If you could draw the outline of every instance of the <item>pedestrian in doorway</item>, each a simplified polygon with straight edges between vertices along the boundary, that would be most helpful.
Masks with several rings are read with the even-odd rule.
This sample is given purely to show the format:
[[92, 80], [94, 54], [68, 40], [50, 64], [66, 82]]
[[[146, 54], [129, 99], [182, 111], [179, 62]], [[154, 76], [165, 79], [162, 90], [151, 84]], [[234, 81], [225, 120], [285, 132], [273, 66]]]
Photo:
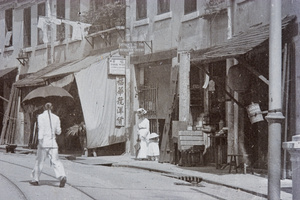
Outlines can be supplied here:
[[137, 154], [136, 158], [140, 160], [146, 160], [148, 159], [147, 155], [148, 149], [148, 137], [150, 133], [149, 128], [149, 121], [145, 116], [147, 112], [144, 108], [140, 108], [137, 110], [137, 114], [139, 118], [138, 125], [138, 137], [137, 141], [139, 141], [140, 147], [137, 153]]
[[29, 184], [36, 186], [39, 185], [39, 180], [43, 167], [44, 161], [48, 155], [50, 160], [50, 164], [54, 170], [56, 178], [60, 180], [59, 187], [64, 187], [66, 182], [66, 176], [64, 168], [58, 156], [58, 146], [56, 140], [56, 135], [61, 135], [61, 126], [59, 117], [51, 112], [53, 107], [51, 103], [46, 103], [44, 107], [44, 112], [38, 116], [38, 144], [37, 155], [34, 168], [31, 175], [32, 179]]
[[159, 153], [159, 135], [156, 133], [151, 133], [149, 137], [148, 152], [148, 154], [149, 160], [154, 161], [158, 161]]

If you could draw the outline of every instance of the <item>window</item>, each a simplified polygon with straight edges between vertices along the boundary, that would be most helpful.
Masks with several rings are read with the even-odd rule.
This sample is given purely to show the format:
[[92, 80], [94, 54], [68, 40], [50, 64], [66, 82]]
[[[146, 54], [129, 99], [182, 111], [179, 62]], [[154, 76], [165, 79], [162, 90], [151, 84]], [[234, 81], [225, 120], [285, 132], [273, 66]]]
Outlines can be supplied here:
[[137, 0], [136, 3], [136, 9], [137, 11], [136, 10], [137, 17], [136, 15], [137, 20], [143, 19], [147, 18], [147, 1], [145, 0]]
[[[45, 10], [46, 3], [45, 5], [45, 3], [42, 3], [38, 4], [38, 17], [40, 16], [44, 16], [46, 15]], [[38, 28], [38, 34], [37, 41], [38, 45], [41, 44], [43, 44], [43, 33], [42, 29]]]
[[185, 0], [184, 3], [184, 14], [188, 14], [197, 10], [197, 5], [196, 1], [198, 0]]
[[[70, 5], [70, 20], [73, 21], [79, 21], [79, 14], [77, 13], [80, 13], [80, 0], [72, 0], [71, 4]], [[70, 26], [70, 32], [69, 37], [72, 38], [73, 28], [74, 27]]]
[[12, 37], [13, 21], [13, 9], [11, 8], [12, 9], [5, 10], [5, 46], [7, 47], [12, 46], [12, 39], [13, 41]]
[[170, 11], [170, 0], [158, 0], [157, 3], [157, 10], [158, 8], [157, 14], [161, 14], [166, 13]]
[[24, 39], [23, 37], [24, 44], [23, 42], [25, 48], [26, 47], [30, 47], [31, 45], [31, 7], [24, 9], [24, 13], [22, 14], [24, 14], [23, 19], [24, 17]]
[[[65, 19], [65, 0], [58, 0], [57, 3], [57, 18], [60, 19]], [[56, 39], [59, 40], [64, 40], [65, 38], [65, 25], [63, 22], [61, 25], [57, 25], [57, 34]]]

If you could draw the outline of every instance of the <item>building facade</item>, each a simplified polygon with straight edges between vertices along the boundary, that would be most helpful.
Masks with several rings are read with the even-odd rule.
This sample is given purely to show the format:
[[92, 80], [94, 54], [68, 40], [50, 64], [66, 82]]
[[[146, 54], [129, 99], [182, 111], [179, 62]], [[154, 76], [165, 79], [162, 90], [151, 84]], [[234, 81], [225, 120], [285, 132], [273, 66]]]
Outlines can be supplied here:
[[[40, 108], [36, 104], [33, 108], [29, 105], [25, 105], [22, 101], [27, 94], [36, 88], [47, 85], [62, 87], [70, 92], [75, 100], [69, 105], [65, 102], [55, 102], [56, 112], [61, 118], [63, 131], [63, 136], [59, 137], [58, 142], [62, 150], [78, 150], [82, 146], [78, 137], [67, 137], [67, 130], [74, 125], [78, 125], [84, 122], [86, 129], [87, 141], [86, 148], [91, 149], [125, 142], [125, 125], [121, 118], [124, 114], [123, 107], [116, 111], [117, 104], [115, 100], [117, 95], [116, 86], [124, 87], [125, 70], [119, 73], [110, 71], [113, 67], [109, 68], [109, 62], [113, 61], [122, 63], [126, 61], [118, 55], [118, 42], [124, 38], [124, 22], [119, 20], [120, 16], [125, 19], [125, 10], [118, 13], [114, 10], [112, 20], [103, 14], [100, 8], [122, 10], [124, 6], [121, 2], [92, 0], [88, 1], [58, 0], [38, 1], [0, 1], [0, 28], [1, 44], [0, 70], [12, 69], [8, 71], [2, 71], [5, 75], [1, 76], [4, 80], [13, 75], [10, 81], [5, 81], [3, 85], [3, 123], [1, 137], [1, 144], [13, 143], [36, 148], [36, 117], [39, 113]], [[103, 23], [97, 24], [97, 20], [89, 19], [89, 13], [98, 13], [107, 18]], [[115, 117], [116, 113], [121, 115], [117, 125]], [[109, 119], [113, 123], [108, 123], [105, 119]], [[119, 23], [112, 23], [114, 19]]]
[[[224, 166], [228, 160], [227, 155], [239, 154], [239, 162], [251, 163], [255, 168], [267, 169], [268, 135], [268, 124], [264, 117], [268, 110], [268, 89], [269, 67], [268, 48], [270, 13], [270, 1], [252, 1], [242, 0], [228, 1], [200, 0], [170, 1], [142, 1], [128, 0], [126, 28], [130, 30], [126, 34], [126, 41], [145, 42], [145, 55], [130, 55], [130, 62], [131, 74], [133, 84], [131, 93], [133, 110], [142, 107], [151, 111], [149, 116], [153, 132], [160, 132], [161, 162], [180, 162], [176, 152], [180, 147], [181, 137], [175, 134], [186, 128], [195, 132], [203, 130], [203, 144], [206, 150], [203, 162]], [[297, 16], [300, 12], [293, 8], [300, 7], [296, 1], [282, 1], [282, 16], [283, 86], [282, 90], [283, 108], [285, 119], [282, 134], [282, 141], [290, 140], [292, 136], [297, 133], [297, 118], [299, 110], [296, 105], [297, 99], [297, 69], [299, 64], [297, 56], [298, 42]], [[250, 110], [259, 106], [262, 119], [255, 122]], [[172, 74], [178, 66], [178, 78], [176, 94], [173, 99], [174, 76]], [[282, 150], [283, 168], [289, 168], [289, 161], [286, 157], [286, 152]], [[174, 121], [185, 122], [186, 126], [174, 128]], [[151, 88], [155, 89], [155, 99], [151, 98]], [[132, 144], [136, 134], [133, 127]], [[133, 119], [135, 113], [131, 113]]]

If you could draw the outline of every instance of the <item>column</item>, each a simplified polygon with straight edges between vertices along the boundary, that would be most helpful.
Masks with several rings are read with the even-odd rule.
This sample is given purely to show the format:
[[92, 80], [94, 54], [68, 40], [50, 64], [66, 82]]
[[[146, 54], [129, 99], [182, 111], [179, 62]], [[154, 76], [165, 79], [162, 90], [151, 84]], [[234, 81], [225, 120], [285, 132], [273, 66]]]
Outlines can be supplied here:
[[179, 76], [178, 84], [179, 88], [179, 121], [183, 121], [187, 122], [191, 119], [189, 119], [190, 107], [190, 84], [189, 80], [190, 66], [190, 54], [186, 52], [180, 53], [180, 57]]

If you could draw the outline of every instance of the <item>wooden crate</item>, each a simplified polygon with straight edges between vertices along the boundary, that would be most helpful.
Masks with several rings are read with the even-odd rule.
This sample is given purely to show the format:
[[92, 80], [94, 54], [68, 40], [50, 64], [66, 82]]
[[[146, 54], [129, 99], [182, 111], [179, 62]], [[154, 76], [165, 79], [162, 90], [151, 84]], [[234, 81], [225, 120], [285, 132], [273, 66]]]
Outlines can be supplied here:
[[179, 149], [181, 155], [180, 158], [180, 162], [179, 164], [183, 166], [194, 166], [203, 165], [203, 152], [205, 148], [204, 142], [203, 133], [202, 131], [190, 131], [184, 130], [186, 131], [179, 131], [178, 134], [178, 151]]
[[203, 132], [201, 131], [189, 131], [185, 130], [187, 131], [180, 131], [178, 132], [179, 136], [178, 141], [178, 148], [180, 151], [185, 150], [187, 150], [191, 148], [196, 145], [204, 145]]

